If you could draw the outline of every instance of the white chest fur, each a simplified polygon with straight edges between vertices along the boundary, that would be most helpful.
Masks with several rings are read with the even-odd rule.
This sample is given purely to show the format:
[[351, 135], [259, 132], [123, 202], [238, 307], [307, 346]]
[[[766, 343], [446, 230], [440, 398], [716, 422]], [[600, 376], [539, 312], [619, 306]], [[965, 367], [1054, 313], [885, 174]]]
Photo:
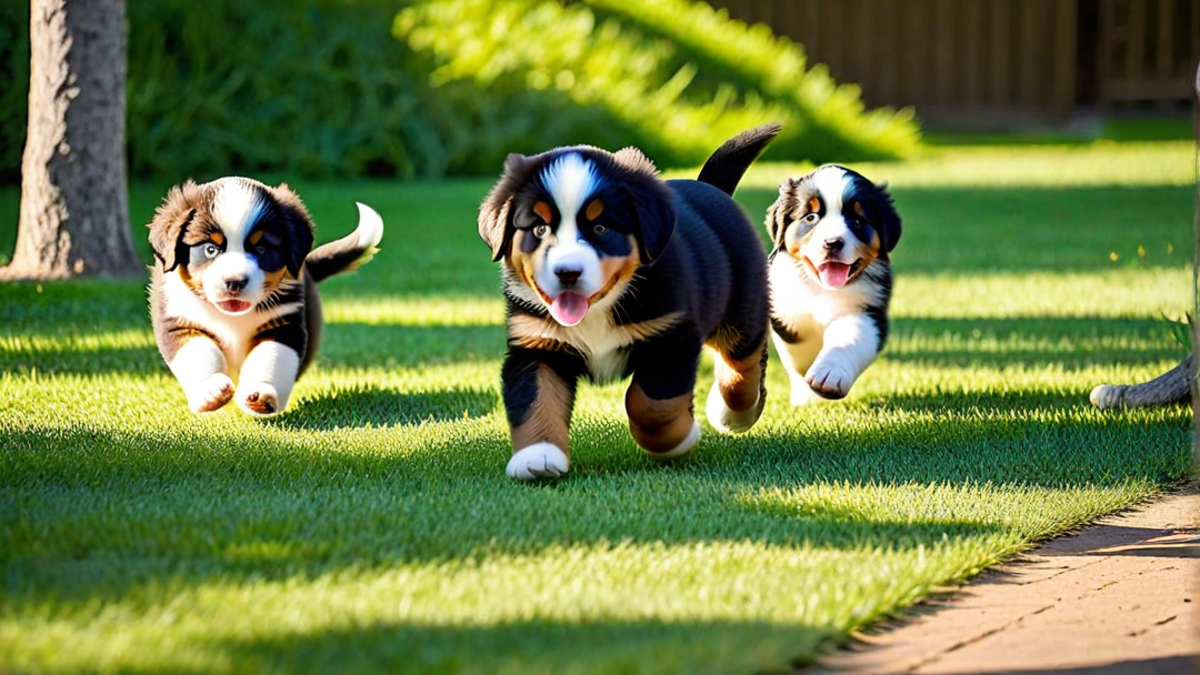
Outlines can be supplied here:
[[865, 279], [836, 290], [827, 289], [801, 272], [797, 264], [787, 254], [779, 253], [771, 264], [769, 274], [772, 297], [773, 315], [790, 327], [800, 328], [807, 323], [824, 326], [843, 315], [862, 312], [867, 306], [882, 304], [881, 290], [875, 284], [865, 283]]
[[166, 316], [179, 319], [203, 328], [217, 338], [220, 348], [226, 359], [228, 374], [236, 380], [251, 346], [251, 341], [262, 325], [272, 320], [297, 311], [302, 304], [298, 302], [281, 304], [262, 311], [256, 309], [245, 314], [236, 316], [225, 314], [195, 295], [179, 276], [170, 273], [163, 280]]

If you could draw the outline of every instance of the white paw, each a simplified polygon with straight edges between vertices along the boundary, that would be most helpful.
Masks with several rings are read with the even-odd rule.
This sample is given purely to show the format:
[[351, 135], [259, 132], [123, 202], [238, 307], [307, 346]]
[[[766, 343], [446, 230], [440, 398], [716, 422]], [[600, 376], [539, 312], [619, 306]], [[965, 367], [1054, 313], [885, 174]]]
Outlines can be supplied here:
[[508, 463], [506, 471], [509, 476], [516, 479], [526, 481], [544, 478], [555, 478], [567, 473], [569, 465], [568, 457], [566, 453], [550, 442], [539, 442], [525, 447], [515, 452]]
[[856, 378], [855, 374], [851, 369], [836, 361], [826, 359], [817, 361], [809, 370], [805, 381], [814, 393], [826, 399], [840, 399], [847, 395]]
[[754, 406], [740, 412], [736, 412], [727, 407], [718, 385], [715, 381], [707, 397], [705, 410], [708, 421], [713, 428], [722, 433], [741, 433], [747, 431], [756, 423], [762, 412], [764, 403], [763, 397], [760, 395]]
[[684, 439], [675, 447], [662, 452], [647, 452], [648, 456], [654, 459], [663, 461], [683, 456], [691, 452], [697, 445], [701, 437], [701, 428], [698, 422], [694, 421], [692, 429]]
[[231, 379], [224, 373], [215, 373], [200, 383], [193, 386], [187, 394], [189, 408], [196, 413], [210, 412], [219, 409], [232, 399], [234, 391], [234, 385]]
[[1102, 384], [1095, 387], [1091, 392], [1089, 398], [1090, 402], [1097, 408], [1101, 410], [1106, 410], [1119, 407], [1122, 402], [1123, 387], [1115, 385]]
[[256, 385], [240, 388], [237, 394], [238, 405], [246, 412], [256, 416], [266, 417], [275, 415], [282, 411], [284, 404], [279, 401], [279, 397], [275, 387], [266, 383], [260, 383]]

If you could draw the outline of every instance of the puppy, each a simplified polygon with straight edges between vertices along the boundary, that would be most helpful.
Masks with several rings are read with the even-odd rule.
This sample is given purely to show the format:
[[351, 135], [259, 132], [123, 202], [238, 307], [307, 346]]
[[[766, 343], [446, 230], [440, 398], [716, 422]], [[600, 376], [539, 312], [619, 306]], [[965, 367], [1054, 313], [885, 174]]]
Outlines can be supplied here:
[[311, 362], [320, 339], [321, 309], [316, 283], [332, 275], [358, 267], [372, 257], [381, 238], [383, 225], [378, 213], [358, 203], [360, 219], [355, 233], [312, 250], [314, 224], [298, 196], [284, 184], [274, 188], [248, 178], [226, 177], [200, 186], [191, 181], [170, 190], [149, 226], [149, 240], [157, 260], [151, 271], [150, 310], [159, 351], [184, 390], [189, 408], [198, 414], [219, 409], [235, 397], [240, 408], [255, 416], [271, 416], [285, 410], [295, 381]]
[[684, 456], [697, 445], [702, 433], [692, 414], [692, 398], [701, 351], [707, 345], [715, 354], [716, 381], [707, 400], [707, 418], [718, 431], [745, 432], [758, 420], [765, 400], [764, 375], [769, 314], [764, 250], [752, 224], [731, 196], [743, 174], [781, 129], [777, 124], [749, 130], [724, 144], [710, 158], [696, 180], [661, 181], [652, 162], [634, 147], [611, 153], [589, 146], [558, 148], [535, 156], [509, 155], [503, 174], [481, 205], [478, 230], [502, 268], [507, 311], [508, 351], [500, 374], [514, 452], [507, 466], [508, 475], [523, 480], [563, 475], [568, 469], [568, 431], [579, 378], [601, 383], [632, 375], [625, 399], [631, 434], [638, 445], [658, 460]]
[[767, 211], [766, 226], [773, 245], [769, 272], [773, 340], [791, 379], [791, 403], [798, 406], [817, 400], [842, 398], [883, 347], [888, 333], [888, 309], [893, 283], [889, 257], [901, 234], [901, 221], [885, 188], [844, 167], [828, 164], [797, 180], [789, 179], [780, 186], [779, 196]]

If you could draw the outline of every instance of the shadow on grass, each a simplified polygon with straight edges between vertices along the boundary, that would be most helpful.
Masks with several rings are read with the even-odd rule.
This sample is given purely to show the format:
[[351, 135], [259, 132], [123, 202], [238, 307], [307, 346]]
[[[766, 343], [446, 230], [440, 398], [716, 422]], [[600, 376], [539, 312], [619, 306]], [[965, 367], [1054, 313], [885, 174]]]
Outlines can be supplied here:
[[[884, 353], [887, 360], [958, 367], [1022, 365], [1032, 367], [1056, 365], [1068, 370], [1086, 367], [1099, 363], [1106, 365], [1136, 365], [1150, 361], [1180, 358], [1184, 348], [1171, 342], [1164, 321], [1087, 316], [1081, 317], [941, 318], [896, 318], [891, 323], [891, 335]], [[1138, 342], [1154, 346], [1141, 346]]]
[[[949, 319], [935, 318], [897, 318], [892, 321], [892, 335], [884, 354], [888, 360], [957, 367], [1022, 365], [1033, 366], [1058, 365], [1068, 370], [1101, 364], [1130, 366], [1179, 357], [1181, 348], [1153, 335], [1167, 331], [1160, 320], [1093, 317], [1038, 317]], [[407, 368], [501, 359], [505, 348], [504, 326], [418, 326], [341, 323], [326, 326], [316, 360], [317, 368], [357, 369], [366, 367]], [[168, 372], [156, 347], [81, 348], [68, 333], [59, 346], [33, 346], [31, 339], [10, 350], [0, 349], [0, 370], [22, 372], [35, 369], [43, 373], [123, 373], [142, 375]], [[56, 338], [55, 332], [9, 333], [14, 337]], [[1166, 345], [1139, 349], [1138, 340]]]
[[[396, 368], [423, 367], [501, 358], [505, 348], [505, 329], [501, 326], [422, 326], [348, 324], [325, 325], [316, 357], [316, 368], [360, 369], [369, 367]], [[108, 373], [147, 375], [169, 372], [156, 346], [93, 348], [79, 345], [78, 338], [86, 336], [71, 331], [65, 335], [47, 332], [9, 333], [19, 341], [14, 349], [0, 349], [0, 370], [18, 372], [99, 374]], [[60, 345], [33, 344], [33, 338], [59, 339]], [[153, 340], [147, 322], [146, 339]], [[104, 332], [97, 328], [92, 335]]]
[[[1066, 394], [1048, 392], [1031, 397], [1004, 393], [973, 394], [952, 402], [929, 397], [902, 397], [837, 409], [827, 413], [882, 421], [822, 432], [798, 419], [735, 438], [708, 432], [694, 456], [660, 467], [634, 447], [621, 419], [579, 422], [572, 430], [572, 472], [562, 481], [537, 487], [516, 483], [503, 474], [510, 451], [503, 423], [482, 434], [477, 422], [418, 433], [414, 427], [357, 429], [349, 436], [322, 431], [357, 419], [331, 399], [272, 423], [212, 432], [202, 437], [71, 427], [0, 433], [0, 464], [6, 488], [0, 495], [0, 557], [22, 602], [35, 602], [46, 591], [77, 602], [96, 596], [114, 598], [155, 578], [274, 578], [302, 573], [309, 578], [342, 568], [471, 558], [484, 552], [526, 554], [554, 546], [756, 541], [774, 547], [935, 547], [949, 537], [973, 538], [1007, 531], [1001, 524], [951, 515], [921, 518], [868, 516], [826, 506], [809, 513], [762, 495], [822, 484], [1021, 486], [1052, 489], [1171, 482], [1188, 472], [1188, 419], [1185, 414], [1081, 416], [1073, 420], [1061, 411], [1087, 405]], [[430, 409], [465, 403], [472, 415], [497, 405], [488, 394], [466, 390], [416, 401]], [[399, 405], [390, 394], [350, 394], [362, 407]], [[291, 437], [288, 427], [307, 431], [302, 438]]]
[[401, 425], [406, 426], [427, 422], [445, 422], [487, 415], [498, 407], [499, 398], [495, 391], [459, 388], [416, 393], [387, 388], [359, 387], [322, 391], [295, 401], [283, 415], [267, 420], [265, 424], [293, 429], [333, 430], [352, 427]]
[[[213, 661], [270, 666], [266, 673], [429, 672], [492, 675], [521, 675], [527, 673], [677, 673], [713, 672], [713, 664], [721, 664], [719, 672], [756, 673], [774, 672], [798, 653], [812, 653], [833, 636], [802, 624], [726, 620], [669, 622], [648, 618], [644, 620], [526, 621], [476, 625], [433, 625], [416, 622], [379, 622], [351, 628], [289, 633], [286, 629], [256, 631], [267, 636], [201, 640], [198, 645]], [[203, 669], [179, 669], [174, 662], [169, 668], [138, 670], [142, 675], [210, 672]], [[587, 668], [586, 663], [603, 663], [604, 668], [598, 671]], [[794, 668], [809, 665], [793, 661]]]

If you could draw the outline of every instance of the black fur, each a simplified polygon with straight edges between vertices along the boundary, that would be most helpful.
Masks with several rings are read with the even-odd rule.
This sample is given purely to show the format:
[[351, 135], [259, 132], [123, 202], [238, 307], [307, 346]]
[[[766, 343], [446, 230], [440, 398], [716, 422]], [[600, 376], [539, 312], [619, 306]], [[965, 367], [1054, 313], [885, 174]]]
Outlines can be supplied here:
[[[667, 400], [693, 392], [702, 346], [720, 336], [737, 336], [729, 353], [736, 360], [753, 355], [765, 344], [769, 313], [765, 254], [755, 226], [730, 196], [746, 170], [779, 131], [779, 125], [767, 125], [743, 134], [723, 145], [707, 162], [698, 180], [660, 180], [652, 163], [633, 147], [613, 154], [587, 146], [555, 149], [532, 157], [509, 155], [503, 175], [481, 205], [478, 222], [480, 237], [491, 247], [494, 261], [507, 257], [516, 231], [536, 227], [543, 220], [530, 214], [536, 201], [553, 202], [539, 178], [541, 171], [566, 153], [577, 153], [594, 166], [602, 178], [600, 193], [606, 210], [628, 215], [629, 222], [622, 226], [637, 242], [641, 266], [608, 312], [613, 324], [620, 327], [643, 324], [678, 314], [676, 322], [646, 338], [635, 341], [620, 353], [626, 359], [619, 377], [632, 377], [650, 399]], [[545, 337], [536, 349], [528, 346], [529, 335], [510, 335], [508, 352], [502, 369], [503, 397], [511, 426], [522, 425], [538, 396], [536, 374], [540, 363], [549, 366], [573, 392], [579, 377], [598, 380], [585, 355], [569, 342]], [[552, 322], [545, 307], [522, 297], [512, 286], [524, 283], [509, 266], [505, 294], [511, 327], [513, 318], [532, 317]]]

